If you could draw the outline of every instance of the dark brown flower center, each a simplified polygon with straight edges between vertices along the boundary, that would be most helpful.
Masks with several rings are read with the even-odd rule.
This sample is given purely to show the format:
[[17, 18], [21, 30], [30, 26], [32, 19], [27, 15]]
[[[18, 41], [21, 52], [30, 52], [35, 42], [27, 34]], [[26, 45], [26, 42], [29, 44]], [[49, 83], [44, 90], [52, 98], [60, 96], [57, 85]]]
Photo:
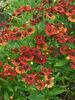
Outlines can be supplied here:
[[26, 31], [31, 32], [32, 32], [32, 28], [30, 28]]

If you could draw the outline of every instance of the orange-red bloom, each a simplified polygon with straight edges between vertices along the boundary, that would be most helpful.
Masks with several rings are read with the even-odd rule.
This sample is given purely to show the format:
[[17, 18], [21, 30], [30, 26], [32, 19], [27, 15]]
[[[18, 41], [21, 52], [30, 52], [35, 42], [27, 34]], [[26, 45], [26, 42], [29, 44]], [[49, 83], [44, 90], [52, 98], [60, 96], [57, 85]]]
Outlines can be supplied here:
[[56, 27], [52, 24], [49, 24], [49, 22], [46, 26], [46, 27], [45, 31], [47, 35], [52, 36], [54, 36], [55, 35], [57, 31]]
[[44, 55], [37, 55], [34, 57], [34, 61], [39, 64], [45, 64], [47, 59], [48, 58]]
[[35, 85], [38, 90], [44, 90], [45, 88], [45, 82], [42, 80], [38, 80], [36, 84]]
[[46, 17], [51, 19], [55, 19], [57, 17], [53, 14], [48, 12], [47, 14], [46, 12]]
[[30, 74], [26, 74], [26, 75], [22, 80], [25, 82], [30, 85], [34, 85], [35, 83], [36, 78], [36, 74], [34, 73]]
[[17, 74], [14, 68], [7, 63], [3, 65], [4, 70], [1, 72], [0, 73], [1, 76], [5, 78], [13, 76], [11, 77], [15, 77]]
[[68, 46], [64, 46], [60, 47], [60, 52], [62, 55], [67, 54], [68, 54], [69, 50], [70, 52], [70, 47]]
[[60, 14], [65, 14], [65, 10], [63, 6], [56, 6], [53, 8], [54, 12], [56, 12]]
[[59, 33], [58, 35], [57, 33], [56, 39], [59, 43], [63, 44], [67, 42], [68, 42], [69, 38], [69, 35], [66, 33]]
[[37, 46], [38, 45], [43, 45], [45, 42], [45, 36], [43, 35], [38, 34], [36, 37]]
[[16, 72], [19, 74], [23, 74], [27, 72], [28, 71], [32, 70], [31, 66], [27, 63], [25, 64], [24, 62], [24, 65], [19, 66], [15, 67]]

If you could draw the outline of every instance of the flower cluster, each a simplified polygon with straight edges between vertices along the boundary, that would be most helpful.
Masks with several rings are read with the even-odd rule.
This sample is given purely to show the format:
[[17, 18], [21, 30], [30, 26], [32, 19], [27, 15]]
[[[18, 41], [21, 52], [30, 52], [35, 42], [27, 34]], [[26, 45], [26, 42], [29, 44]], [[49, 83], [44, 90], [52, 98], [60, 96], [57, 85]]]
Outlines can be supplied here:
[[46, 27], [45, 31], [48, 36], [53, 37], [61, 44], [68, 42], [73, 43], [75, 42], [74, 35], [72, 36], [68, 34], [68, 29], [63, 25], [65, 24], [58, 23], [55, 25], [48, 23], [46, 26]]
[[[14, 78], [16, 78], [18, 74], [22, 75], [22, 81], [26, 83], [27, 83], [27, 84], [32, 86], [33, 84], [38, 90], [42, 90], [46, 88], [46, 87], [49, 88], [53, 87], [54, 85], [54, 77], [52, 77], [51, 73], [52, 75], [52, 70], [49, 68], [42, 67], [39, 73], [32, 72], [34, 71], [32, 69], [27, 63], [22, 66], [21, 64], [18, 68], [18, 66], [13, 67], [8, 64], [3, 65], [4, 71], [0, 72], [0, 74], [2, 78], [6, 78], [10, 77], [10, 79], [14, 80]], [[29, 74], [26, 72], [31, 71], [31, 73]]]
[[0, 76], [3, 78], [6, 78], [11, 77], [11, 79], [15, 78], [17, 74], [14, 68], [7, 63], [2, 66], [1, 65], [3, 64], [0, 65], [3, 69], [3, 70], [4, 71], [0, 72]]
[[75, 57], [75, 49], [72, 49], [68, 46], [62, 46], [60, 49], [60, 53], [63, 55], [67, 55], [69, 57], [66, 59], [70, 59], [71, 61], [71, 68], [75, 69], [75, 59], [74, 61]]
[[51, 76], [52, 72], [52, 70], [48, 68], [43, 67], [42, 69], [41, 67], [41, 71], [38, 73], [32, 72], [34, 73], [28, 74], [27, 74], [23, 77], [22, 81], [23, 81], [30, 85], [35, 85], [35, 86], [38, 90], [42, 90], [46, 88], [50, 88], [54, 86], [54, 77]]
[[[54, 85], [54, 77], [52, 77], [52, 69], [44, 67], [46, 63], [47, 59], [47, 56], [43, 53], [42, 53], [41, 49], [37, 48], [38, 47], [32, 48], [31, 48], [27, 46], [23, 46], [20, 48], [21, 49], [16, 51], [20, 52], [20, 56], [18, 58], [14, 59], [11, 60], [11, 61], [13, 65], [14, 66], [11, 66], [7, 63], [3, 65], [1, 60], [0, 62], [0, 66], [4, 69], [1, 73], [0, 71], [0, 75], [4, 78], [6, 78], [11, 77], [12, 79], [16, 78], [18, 74], [22, 75], [22, 81], [26, 82], [28, 85], [32, 85], [36, 87], [38, 90], [42, 90], [46, 88], [46, 87], [49, 88], [53, 87]], [[35, 72], [33, 67], [30, 65], [34, 65], [30, 62], [37, 63], [39, 66], [39, 64], [42, 65], [39, 69], [41, 70], [39, 72]]]
[[[46, 9], [45, 4], [50, 2], [48, 1], [50, 0], [43, 0], [43, 3], [38, 7], [33, 8], [29, 5], [25, 6], [21, 6], [18, 10], [17, 8], [12, 15], [7, 21], [13, 23], [14, 18], [17, 17], [22, 17], [19, 15], [22, 15], [24, 11], [25, 12], [33, 13], [33, 14], [32, 18], [29, 18], [28, 23], [21, 23], [23, 24], [19, 27], [12, 28], [13, 24], [9, 25], [7, 25], [4, 23], [3, 23], [0, 25], [1, 27], [5, 25], [7, 26], [2, 30], [0, 30], [0, 45], [5, 45], [10, 40], [13, 41], [18, 40], [20, 41], [25, 38], [27, 39], [29, 35], [35, 42], [35, 43], [31, 41], [32, 44], [34, 44], [34, 46], [32, 46], [25, 44], [19, 46], [21, 47], [13, 48], [12, 46], [11, 53], [12, 51], [15, 56], [18, 52], [18, 57], [10, 58], [11, 64], [10, 66], [9, 62], [3, 63], [1, 59], [0, 60], [0, 67], [4, 69], [0, 72], [0, 74], [2, 78], [6, 78], [10, 77], [14, 79], [15, 78], [17, 78], [17, 75], [21, 75], [22, 77], [21, 81], [22, 81], [29, 85], [34, 86], [39, 90], [42, 90], [46, 88], [52, 88], [54, 85], [54, 80], [53, 73], [54, 69], [51, 68], [55, 66], [55, 64], [61, 60], [68, 60], [69, 62], [69, 64], [74, 71], [75, 69], [75, 47], [72, 47], [68, 45], [71, 44], [75, 44], [75, 35], [70, 34], [70, 31], [75, 31], [71, 29], [69, 29], [70, 25], [68, 28], [65, 24], [66, 23], [61, 23], [57, 17], [61, 15], [67, 19], [67, 21], [74, 23], [75, 21], [75, 5], [73, 5], [70, 3], [74, 0], [61, 0], [55, 5], [48, 8], [48, 6]], [[37, 26], [39, 26], [42, 21], [44, 25], [43, 31], [39, 31], [41, 28]], [[49, 60], [50, 57], [54, 59], [56, 60]], [[37, 14], [38, 10], [40, 13]], [[40, 12], [44, 12], [43, 14]], [[49, 20], [49, 23], [48, 21], [46, 20]], [[7, 56], [9, 54], [8, 52]], [[55, 19], [57, 18], [58, 20]], [[51, 21], [52, 19], [52, 22], [50, 22]], [[38, 71], [36, 70], [39, 69]], [[30, 42], [29, 40], [28, 42]], [[50, 64], [51, 63], [53, 64]]]
[[30, 27], [26, 26], [26, 28], [24, 24], [22, 27], [22, 29], [21, 29], [17, 27], [13, 29], [9, 28], [11, 27], [7, 25], [5, 29], [0, 31], [1, 35], [0, 33], [0, 45], [4, 45], [10, 40], [19, 40], [32, 34], [33, 32], [34, 34], [35, 29], [34, 31], [34, 27]]
[[[66, 15], [68, 17], [68, 21], [73, 22], [75, 22], [75, 14], [74, 16], [75, 10], [75, 6], [69, 3], [73, 1], [66, 2], [65, 0], [63, 1], [61, 0], [57, 3], [58, 4], [49, 8], [44, 8], [44, 2], [41, 7], [41, 4], [40, 7], [37, 7], [33, 9], [32, 10], [30, 5], [25, 6], [21, 6], [18, 10], [17, 8], [16, 10], [13, 14], [9, 19], [8, 21], [11, 22], [9, 21], [14, 20], [14, 16], [18, 16], [19, 18], [19, 15], [23, 15], [21, 14], [26, 11], [29, 12], [34, 12], [35, 10], [39, 10], [39, 12], [41, 8], [43, 12], [44, 9], [46, 12], [44, 16], [45, 17], [53, 20], [57, 17], [53, 14], [55, 13], [56, 15], [56, 13], [63, 14], [64, 17]], [[3, 44], [5, 44], [5, 40], [13, 40], [20, 39], [24, 37], [26, 37], [26, 35], [30, 35], [30, 34], [34, 33], [34, 29], [33, 28], [25, 29], [27, 28], [25, 24], [22, 26], [21, 25], [22, 29], [18, 28], [16, 28], [12, 30], [10, 28], [6, 28], [9, 26], [7, 25], [5, 30], [1, 31], [2, 35], [3, 36], [0, 36], [1, 39], [0, 40], [2, 43]], [[47, 35], [52, 36], [56, 34], [58, 34], [56, 37], [56, 39], [61, 43], [65, 43], [68, 39], [70, 42], [73, 38], [73, 42], [74, 40], [73, 36], [71, 36], [69, 37], [67, 33], [67, 29], [63, 24], [59, 23], [56, 24], [56, 25], [48, 23], [46, 26], [46, 30], [45, 30]], [[41, 22], [43, 18], [43, 15], [41, 14], [37, 14], [39, 15], [34, 14], [32, 20], [30, 17], [29, 21], [30, 19], [30, 24], [33, 25], [35, 25]], [[1, 28], [4, 24], [3, 22], [1, 25]], [[47, 2], [46, 0], [45, 2]], [[63, 39], [64, 37], [64, 41]]]

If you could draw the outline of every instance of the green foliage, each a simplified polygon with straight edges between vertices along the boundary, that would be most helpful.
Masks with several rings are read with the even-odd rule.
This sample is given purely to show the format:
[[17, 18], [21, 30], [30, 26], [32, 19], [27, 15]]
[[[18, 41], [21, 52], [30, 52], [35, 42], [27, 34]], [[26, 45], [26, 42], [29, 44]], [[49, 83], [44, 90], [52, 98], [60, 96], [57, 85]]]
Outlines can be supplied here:
[[29, 99], [30, 100], [45, 100], [43, 95], [39, 94], [33, 94], [28, 97]]
[[48, 95], [51, 96], [57, 96], [57, 95], [62, 93], [66, 91], [67, 90], [59, 86], [54, 87], [56, 88], [51, 89], [51, 92], [50, 90]]
[[10, 100], [9, 97], [8, 92], [6, 91], [4, 91], [4, 100]]

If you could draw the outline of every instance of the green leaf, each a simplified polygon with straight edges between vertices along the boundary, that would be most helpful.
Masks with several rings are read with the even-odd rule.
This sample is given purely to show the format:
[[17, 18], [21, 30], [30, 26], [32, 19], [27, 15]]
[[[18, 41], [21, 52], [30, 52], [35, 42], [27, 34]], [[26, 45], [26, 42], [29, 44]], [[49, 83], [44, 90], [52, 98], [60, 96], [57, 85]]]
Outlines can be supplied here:
[[19, 96], [18, 96], [17, 100], [28, 100], [26, 98]]
[[9, 87], [7, 87], [10, 92], [13, 92], [13, 89], [12, 88], [8, 86]]
[[59, 62], [56, 62], [54, 66], [54, 67], [58, 67], [65, 66], [68, 62], [68, 60], [59, 60]]
[[0, 71], [1, 73], [4, 69], [0, 67]]
[[58, 86], [54, 88], [50, 90], [50, 91], [48, 95], [51, 96], [55, 96], [62, 93], [66, 91], [64, 88], [60, 87], [59, 88]]
[[9, 95], [7, 91], [4, 91], [4, 100], [10, 100], [9, 97]]
[[29, 100], [44, 100], [44, 96], [40, 94], [36, 95], [38, 94], [33, 94], [29, 96]]

